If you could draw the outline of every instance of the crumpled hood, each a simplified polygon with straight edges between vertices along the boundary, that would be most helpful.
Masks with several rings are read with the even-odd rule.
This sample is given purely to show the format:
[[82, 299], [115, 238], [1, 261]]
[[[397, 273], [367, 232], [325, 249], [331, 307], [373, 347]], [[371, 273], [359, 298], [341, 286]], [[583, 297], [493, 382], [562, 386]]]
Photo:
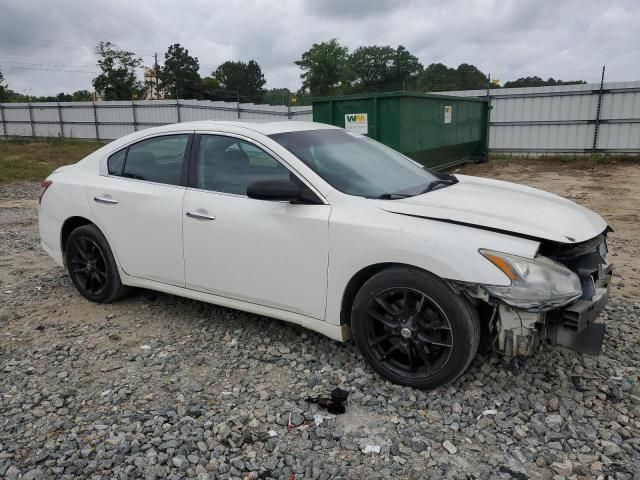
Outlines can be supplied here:
[[466, 224], [564, 243], [577, 243], [590, 239], [603, 232], [607, 226], [606, 222], [596, 213], [562, 197], [537, 189], [508, 182], [456, 174], [459, 183], [421, 195], [397, 200], [377, 200], [378, 207], [389, 212]]

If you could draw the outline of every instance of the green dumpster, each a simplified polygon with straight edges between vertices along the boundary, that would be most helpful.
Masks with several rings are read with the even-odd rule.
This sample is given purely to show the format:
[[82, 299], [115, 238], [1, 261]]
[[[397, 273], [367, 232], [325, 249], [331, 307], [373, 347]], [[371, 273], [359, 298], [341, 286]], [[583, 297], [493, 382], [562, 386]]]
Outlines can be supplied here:
[[354, 132], [362, 133], [404, 154], [430, 168], [443, 169], [469, 161], [479, 161], [486, 158], [488, 147], [488, 125], [489, 105], [488, 100], [475, 97], [462, 97], [406, 92], [387, 92], [383, 93], [313, 98], [313, 121], [339, 126]]

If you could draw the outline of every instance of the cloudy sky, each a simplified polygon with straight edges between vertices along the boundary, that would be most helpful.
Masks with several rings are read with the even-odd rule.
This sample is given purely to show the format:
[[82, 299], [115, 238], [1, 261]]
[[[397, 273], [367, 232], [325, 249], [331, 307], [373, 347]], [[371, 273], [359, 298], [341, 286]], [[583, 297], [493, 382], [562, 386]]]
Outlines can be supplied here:
[[90, 84], [96, 70], [93, 48], [99, 40], [111, 41], [142, 56], [146, 64], [152, 64], [154, 51], [162, 58], [169, 44], [180, 43], [199, 58], [203, 77], [225, 60], [256, 60], [261, 65], [270, 87], [299, 88], [299, 70], [293, 63], [314, 43], [335, 37], [351, 49], [372, 44], [404, 45], [426, 65], [438, 61], [454, 67], [463, 62], [474, 64], [502, 82], [528, 75], [599, 82], [601, 65], [607, 64], [607, 81], [640, 80], [640, 4], [638, 0], [355, 0], [135, 0], [58, 0], [52, 3], [41, 0], [0, 0], [0, 70], [12, 90], [38, 95], [92, 88]]

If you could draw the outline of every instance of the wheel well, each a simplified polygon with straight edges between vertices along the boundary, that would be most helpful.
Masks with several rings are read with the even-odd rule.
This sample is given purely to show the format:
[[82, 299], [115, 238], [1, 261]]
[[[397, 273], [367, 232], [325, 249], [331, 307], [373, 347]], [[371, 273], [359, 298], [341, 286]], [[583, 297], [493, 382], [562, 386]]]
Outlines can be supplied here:
[[91, 221], [83, 217], [77, 216], [66, 219], [62, 227], [61, 234], [61, 247], [63, 258], [65, 257], [66, 247], [67, 241], [72, 231], [79, 227], [84, 225], [93, 224]]
[[364, 268], [358, 272], [351, 278], [346, 287], [343, 295], [340, 314], [340, 325], [349, 325], [351, 321], [351, 311], [353, 303], [358, 292], [364, 284], [373, 276], [381, 271], [393, 266], [408, 266], [408, 265], [397, 263], [379, 263]]

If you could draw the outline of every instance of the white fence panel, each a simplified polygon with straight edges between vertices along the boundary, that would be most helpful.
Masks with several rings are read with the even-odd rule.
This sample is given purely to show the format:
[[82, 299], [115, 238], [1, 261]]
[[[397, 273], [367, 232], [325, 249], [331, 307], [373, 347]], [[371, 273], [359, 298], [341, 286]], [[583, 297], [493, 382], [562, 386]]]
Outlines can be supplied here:
[[134, 132], [134, 128], [133, 124], [128, 125], [116, 124], [98, 124], [98, 133], [100, 139], [115, 139]]
[[64, 124], [64, 137], [67, 138], [90, 139], [96, 139], [96, 129], [95, 124], [81, 124], [71, 123], [69, 124]]
[[68, 123], [94, 123], [94, 108], [91, 102], [65, 102], [61, 103], [63, 122]]
[[[52, 123], [44, 123], [34, 124], [34, 136], [39, 137], [57, 137], [61, 136], [60, 124], [58, 122]], [[29, 131], [29, 136], [31, 133]]]
[[[489, 91], [491, 103], [489, 146], [491, 150], [509, 152], [640, 152], [640, 81], [630, 82], [604, 83], [601, 91], [600, 84], [592, 84], [528, 88], [494, 89]], [[487, 97], [487, 90], [440, 92], [446, 95]]]
[[262, 105], [218, 101], [178, 100], [156, 100], [152, 101], [67, 102], [36, 104], [0, 104], [0, 136], [63, 136], [69, 138], [98, 139], [114, 139], [135, 131], [166, 124], [189, 121], [212, 120], [264, 119], [283, 120], [294, 118], [298, 120], [312, 120], [311, 107], [294, 107]]
[[[603, 84], [602, 91], [597, 84], [489, 90], [492, 105], [489, 138], [491, 150], [509, 152], [640, 152], [640, 81]], [[156, 100], [152, 101], [118, 102], [67, 102], [40, 104], [0, 104], [0, 136], [61, 136], [72, 138], [114, 139], [137, 130], [178, 122], [205, 120], [290, 120], [312, 121], [312, 109], [307, 106], [274, 106], [235, 102], [184, 100]], [[487, 90], [440, 92], [458, 96], [487, 96]]]
[[17, 105], [16, 106], [6, 107], [5, 105], [4, 112], [4, 118], [6, 122], [30, 122], [29, 109], [27, 106]]
[[31, 108], [32, 110], [32, 117], [35, 123], [42, 122], [59, 123], [59, 114], [57, 105], [53, 105], [45, 103], [38, 104], [32, 104]]
[[136, 101], [136, 111], [137, 123], [150, 126], [169, 124], [178, 122], [177, 107], [176, 102], [171, 100], [159, 100], [155, 101]]

